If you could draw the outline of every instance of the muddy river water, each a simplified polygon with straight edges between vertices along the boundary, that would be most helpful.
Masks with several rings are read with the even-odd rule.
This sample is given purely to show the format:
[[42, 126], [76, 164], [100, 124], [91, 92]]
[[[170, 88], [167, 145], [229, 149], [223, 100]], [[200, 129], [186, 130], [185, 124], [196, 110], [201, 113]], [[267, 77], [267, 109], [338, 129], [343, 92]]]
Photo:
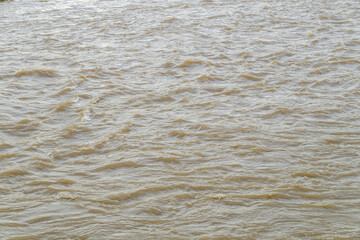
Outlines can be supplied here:
[[0, 239], [26, 240], [45, 239], [360, 239], [360, 2], [356, 0], [331, 1], [325, 0], [284, 1], [272, 0], [157, 0], [47, 0], [13, 0], [0, 3]]

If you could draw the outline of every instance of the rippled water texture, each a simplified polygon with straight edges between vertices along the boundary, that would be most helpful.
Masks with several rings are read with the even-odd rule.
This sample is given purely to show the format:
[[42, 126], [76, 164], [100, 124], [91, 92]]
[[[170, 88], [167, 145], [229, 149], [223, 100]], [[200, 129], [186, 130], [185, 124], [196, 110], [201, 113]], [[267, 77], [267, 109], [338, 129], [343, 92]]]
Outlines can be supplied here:
[[158, 1], [62, 0], [51, 1], [16, 0], [0, 2], [0, 239], [225, 239], [360, 239], [360, 2], [356, 0], [253, 1], [181, 0]]

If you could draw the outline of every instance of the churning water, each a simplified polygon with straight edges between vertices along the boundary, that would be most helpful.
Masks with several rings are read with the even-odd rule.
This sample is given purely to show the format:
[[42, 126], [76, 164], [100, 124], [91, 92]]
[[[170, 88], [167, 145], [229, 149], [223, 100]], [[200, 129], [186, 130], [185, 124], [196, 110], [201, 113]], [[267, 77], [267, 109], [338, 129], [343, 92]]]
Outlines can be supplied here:
[[245, 239], [360, 239], [360, 2], [356, 0], [331, 1], [327, 0], [282, 1], [276, 0], [167, 0], [162, 1], [68, 0], [16, 0], [0, 1], [0, 239], [7, 239]]

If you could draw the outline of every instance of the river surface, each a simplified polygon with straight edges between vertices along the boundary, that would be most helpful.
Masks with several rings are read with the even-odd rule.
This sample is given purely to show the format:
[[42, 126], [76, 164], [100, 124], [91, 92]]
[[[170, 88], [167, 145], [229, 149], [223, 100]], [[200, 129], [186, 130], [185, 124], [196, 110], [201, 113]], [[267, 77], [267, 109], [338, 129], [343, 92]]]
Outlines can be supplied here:
[[247, 0], [170, 0], [166, 1], [144, 0], [54, 0], [50, 1], [14, 0], [0, 3], [0, 239], [26, 240], [41, 239], [334, 239], [360, 239], [360, 2], [356, 0], [253, 1]]

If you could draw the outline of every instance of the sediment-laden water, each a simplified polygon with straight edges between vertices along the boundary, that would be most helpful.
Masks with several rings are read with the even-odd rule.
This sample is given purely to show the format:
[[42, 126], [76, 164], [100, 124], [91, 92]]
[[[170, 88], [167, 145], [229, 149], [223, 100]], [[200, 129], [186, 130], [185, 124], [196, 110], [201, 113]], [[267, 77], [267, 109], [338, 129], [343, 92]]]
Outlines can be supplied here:
[[53, 1], [15, 0], [0, 3], [0, 239], [294, 239], [360, 239], [360, 2], [356, 0], [255, 1], [179, 0], [160, 1], [60, 0]]

